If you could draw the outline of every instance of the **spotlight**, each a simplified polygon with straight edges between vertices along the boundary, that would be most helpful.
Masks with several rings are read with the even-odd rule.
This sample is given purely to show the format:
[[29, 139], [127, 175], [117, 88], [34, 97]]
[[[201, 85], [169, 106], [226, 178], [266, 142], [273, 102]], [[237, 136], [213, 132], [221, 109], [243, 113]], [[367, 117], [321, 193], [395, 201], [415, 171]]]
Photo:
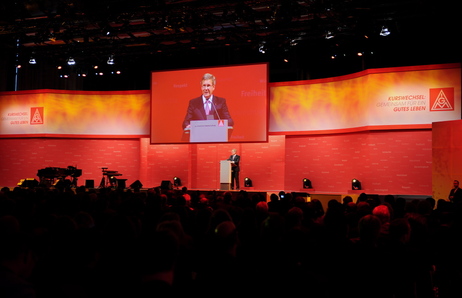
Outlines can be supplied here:
[[265, 54], [267, 50], [266, 43], [265, 41], [264, 41], [260, 43], [259, 46], [258, 51], [263, 54]]
[[142, 184], [139, 180], [137, 180], [131, 184], [130, 187], [130, 188], [135, 189], [141, 189], [143, 185]]
[[380, 36], [385, 36], [383, 37], [390, 35], [391, 33], [388, 28], [389, 27], [384, 26], [383, 25], [380, 33]]
[[325, 39], [330, 39], [334, 38], [334, 36], [332, 32], [331, 31], [327, 31], [325, 35]]
[[306, 189], [310, 189], [312, 188], [312, 184], [310, 180], [306, 178], [304, 178], [303, 181], [303, 188]]
[[176, 187], [182, 186], [181, 179], [175, 176], [173, 179], [174, 185]]
[[112, 54], [111, 57], [110, 55], [107, 61], [107, 64], [110, 65], [114, 65], [114, 59]]
[[67, 59], [67, 64], [70, 65], [75, 65], [76, 63], [74, 59], [75, 58], [69, 57], [68, 61]]
[[252, 181], [250, 178], [246, 177], [244, 180], [244, 186], [247, 187], [251, 187], [253, 186]]
[[171, 190], [173, 189], [171, 181], [167, 180], [165, 180], [161, 181], [160, 189], [161, 188], [163, 190]]
[[352, 182], [352, 190], [359, 190], [363, 189], [361, 187], [361, 182], [359, 180], [355, 179], [353, 179]]
[[109, 179], [111, 186], [116, 186], [117, 184], [117, 178], [114, 176], [110, 176]]
[[31, 57], [29, 61], [29, 64], [35, 65], [37, 63], [35, 59], [36, 58]]

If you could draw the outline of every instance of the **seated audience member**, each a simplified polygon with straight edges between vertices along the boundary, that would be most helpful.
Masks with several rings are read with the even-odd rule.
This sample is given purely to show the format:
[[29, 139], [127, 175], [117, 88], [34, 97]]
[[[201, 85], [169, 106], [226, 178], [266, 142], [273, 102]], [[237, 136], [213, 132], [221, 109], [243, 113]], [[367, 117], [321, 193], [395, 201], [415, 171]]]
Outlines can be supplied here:
[[371, 297], [389, 297], [387, 292], [383, 290], [387, 287], [386, 278], [386, 270], [384, 259], [380, 258], [381, 252], [379, 245], [379, 239], [381, 227], [381, 220], [375, 215], [369, 214], [362, 217], [359, 221], [359, 237], [354, 243], [352, 247], [354, 258], [350, 267], [350, 273], [348, 278], [355, 278], [350, 282], [357, 281], [354, 288], [348, 289], [352, 292], [347, 293], [352, 297], [362, 298]]
[[280, 204], [279, 197], [276, 193], [272, 193], [270, 196], [270, 199], [268, 203], [268, 211], [271, 212], [280, 212]]
[[264, 220], [269, 214], [269, 207], [267, 202], [265, 201], [259, 201], [255, 206], [255, 213], [257, 221], [258, 222], [260, 222]]
[[178, 239], [174, 233], [165, 228], [160, 231], [156, 231], [151, 235], [144, 235], [140, 240], [137, 263], [140, 278], [139, 283], [134, 285], [133, 290], [133, 297], [176, 297], [177, 292], [174, 286], [175, 267], [178, 260], [180, 245]]
[[415, 281], [416, 278], [414, 268], [415, 268], [417, 259], [409, 245], [411, 229], [409, 222], [406, 218], [398, 218], [391, 221], [389, 227], [389, 237], [387, 242], [383, 243], [383, 252], [386, 262], [386, 280], [389, 285], [389, 289], [393, 297], [416, 297], [415, 291], [416, 286]]
[[345, 207], [351, 202], [353, 202], [353, 200], [351, 196], [348, 195], [346, 196], [342, 199], [342, 202]]
[[203, 265], [197, 273], [196, 284], [196, 290], [203, 295], [213, 297], [216, 293], [226, 291], [226, 296], [233, 297], [248, 290], [251, 283], [252, 274], [243, 268], [246, 268], [237, 256], [237, 252], [239, 244], [238, 232], [234, 223], [228, 220], [218, 224], [214, 230], [211, 243], [209, 254], [202, 259]]
[[384, 241], [388, 238], [390, 221], [391, 216], [389, 207], [383, 204], [377, 206], [372, 210], [372, 214], [377, 216], [380, 219], [381, 223], [380, 234], [379, 239], [380, 237], [380, 241]]
[[194, 266], [193, 261], [194, 260], [193, 249], [192, 237], [185, 232], [181, 223], [180, 220], [166, 220], [161, 222], [157, 226], [156, 231], [167, 231], [171, 232], [175, 235], [178, 240], [179, 246], [179, 250], [176, 264], [175, 268], [175, 272], [173, 286], [176, 288], [182, 289], [191, 286], [193, 277]]
[[[33, 251], [32, 240], [30, 236], [18, 231], [15, 229], [11, 230], [3, 226], [0, 236], [0, 297], [11, 298], [19, 297], [32, 298], [36, 298], [36, 287], [29, 280], [36, 263], [35, 253]], [[8, 224], [13, 223], [13, 227], [18, 225], [2, 217], [2, 224]]]

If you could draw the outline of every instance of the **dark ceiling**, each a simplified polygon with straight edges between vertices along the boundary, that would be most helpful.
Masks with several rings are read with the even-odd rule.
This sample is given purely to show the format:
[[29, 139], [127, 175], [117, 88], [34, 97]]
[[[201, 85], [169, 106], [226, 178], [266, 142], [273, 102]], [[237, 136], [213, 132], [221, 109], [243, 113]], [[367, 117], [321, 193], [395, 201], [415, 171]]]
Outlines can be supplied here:
[[[276, 81], [318, 78], [345, 74], [367, 68], [385, 67], [420, 64], [460, 62], [460, 45], [461, 29], [459, 8], [456, 2], [447, 0], [436, 1], [422, 0], [281, 0], [277, 1], [195, 0], [23, 0], [14, 1], [4, 0], [1, 4], [0, 29], [0, 42], [4, 60], [22, 64], [33, 56], [39, 61], [46, 61], [50, 65], [63, 64], [71, 55], [79, 65], [90, 68], [94, 65], [104, 63], [111, 54], [119, 68], [125, 68], [125, 72], [146, 72], [156, 70], [260, 62], [270, 62], [270, 80]], [[385, 37], [379, 35], [383, 26], [389, 27], [391, 34]], [[123, 89], [146, 87], [132, 84], [128, 86], [116, 86]], [[326, 40], [326, 32], [331, 32], [334, 37]], [[358, 51], [364, 54], [359, 61], [357, 55]]]

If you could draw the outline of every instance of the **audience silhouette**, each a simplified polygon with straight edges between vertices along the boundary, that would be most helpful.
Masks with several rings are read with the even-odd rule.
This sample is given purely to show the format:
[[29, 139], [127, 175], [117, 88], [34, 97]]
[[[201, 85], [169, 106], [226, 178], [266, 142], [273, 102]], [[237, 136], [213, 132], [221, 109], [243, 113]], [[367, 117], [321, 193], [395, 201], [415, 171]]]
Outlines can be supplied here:
[[285, 192], [273, 193], [267, 203], [266, 197], [244, 191], [230, 193], [151, 189], [135, 191], [117, 189], [53, 188], [4, 188], [0, 192], [0, 297], [62, 298], [125, 297], [176, 297], [190, 295], [235, 297], [239, 295], [300, 295], [317, 298], [356, 297], [410, 298], [443, 298], [462, 297], [462, 216], [453, 203], [445, 200], [396, 198], [390, 195], [380, 201], [377, 196], [370, 198], [365, 193], [355, 202], [348, 195], [343, 201], [329, 200], [325, 209], [320, 201]]

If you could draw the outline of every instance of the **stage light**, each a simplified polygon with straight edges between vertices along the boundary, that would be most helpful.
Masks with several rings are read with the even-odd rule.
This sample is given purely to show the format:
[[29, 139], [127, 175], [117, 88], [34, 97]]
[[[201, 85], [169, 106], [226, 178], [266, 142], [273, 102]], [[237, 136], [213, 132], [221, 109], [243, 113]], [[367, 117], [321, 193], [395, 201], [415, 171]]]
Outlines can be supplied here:
[[69, 57], [68, 61], [67, 59], [67, 64], [70, 65], [75, 65], [76, 63], [75, 59], [71, 57]]
[[141, 189], [143, 185], [142, 184], [139, 180], [137, 180], [131, 184], [130, 187], [130, 188], [135, 189]]
[[334, 38], [334, 36], [332, 32], [331, 31], [327, 31], [325, 35], [325, 39], [330, 39]]
[[307, 189], [311, 189], [312, 188], [312, 184], [310, 180], [306, 178], [304, 178], [303, 181], [303, 188]]
[[174, 186], [177, 187], [182, 186], [181, 179], [175, 176], [173, 179], [174, 183]]
[[114, 65], [114, 59], [112, 54], [111, 57], [110, 55], [107, 61], [107, 64], [110, 65]]
[[356, 179], [352, 179], [352, 190], [359, 190], [363, 189], [361, 187], [361, 183], [360, 181]]
[[161, 181], [160, 189], [161, 188], [163, 190], [171, 190], [173, 189], [171, 181], [167, 180], [165, 180]]
[[29, 64], [35, 65], [37, 63], [35, 59], [36, 58], [31, 57], [29, 61]]
[[253, 186], [252, 181], [250, 178], [246, 177], [245, 176], [244, 182], [244, 186], [247, 187], [251, 187]]
[[110, 175], [109, 180], [112, 186], [116, 186], [117, 184], [117, 178], [115, 176], [111, 176]]
[[263, 54], [265, 54], [267, 50], [266, 43], [265, 41], [264, 41], [260, 43], [259, 46], [258, 51]]
[[389, 27], [384, 26], [383, 25], [380, 33], [381, 34], [379, 35], [384, 37], [390, 35], [391, 33], [388, 28]]

